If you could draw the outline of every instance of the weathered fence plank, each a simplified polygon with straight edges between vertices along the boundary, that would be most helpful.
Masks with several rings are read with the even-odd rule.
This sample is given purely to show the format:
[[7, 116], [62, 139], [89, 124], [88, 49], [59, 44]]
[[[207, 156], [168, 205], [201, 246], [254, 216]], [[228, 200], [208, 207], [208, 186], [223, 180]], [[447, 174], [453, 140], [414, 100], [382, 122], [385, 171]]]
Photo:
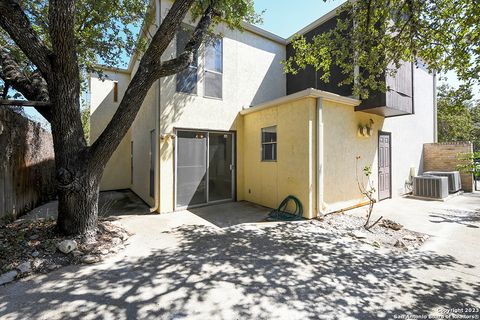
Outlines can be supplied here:
[[30, 210], [42, 202], [52, 199], [55, 193], [53, 144], [51, 133], [44, 129], [39, 124], [25, 118], [20, 114], [5, 107], [0, 107], [0, 217], [9, 216], [17, 217]]

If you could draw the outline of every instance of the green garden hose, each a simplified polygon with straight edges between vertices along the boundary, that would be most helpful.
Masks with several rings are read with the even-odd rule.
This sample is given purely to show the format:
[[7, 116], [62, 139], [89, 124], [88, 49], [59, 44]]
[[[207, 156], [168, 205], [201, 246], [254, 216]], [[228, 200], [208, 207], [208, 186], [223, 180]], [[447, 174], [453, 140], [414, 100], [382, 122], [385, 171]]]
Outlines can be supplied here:
[[[299, 199], [293, 195], [289, 195], [282, 201], [278, 208], [273, 210], [268, 214], [267, 221], [290, 221], [303, 220], [303, 207]], [[295, 209], [291, 212], [287, 211], [287, 207], [291, 201], [295, 205]]]

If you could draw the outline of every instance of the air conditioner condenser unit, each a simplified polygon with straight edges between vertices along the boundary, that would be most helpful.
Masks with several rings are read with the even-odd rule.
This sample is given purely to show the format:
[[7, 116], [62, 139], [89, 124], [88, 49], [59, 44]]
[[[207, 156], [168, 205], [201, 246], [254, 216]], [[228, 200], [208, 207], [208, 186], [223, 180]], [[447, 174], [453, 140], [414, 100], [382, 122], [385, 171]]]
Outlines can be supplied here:
[[448, 189], [448, 177], [432, 176], [418, 176], [413, 178], [413, 192], [414, 196], [436, 199], [442, 199], [446, 198], [449, 194]]
[[434, 176], [447, 177], [448, 179], [448, 188], [450, 193], [455, 193], [461, 190], [461, 180], [459, 171], [451, 171], [447, 172], [439, 171], [427, 171], [429, 172], [424, 172], [423, 175], [429, 175]]

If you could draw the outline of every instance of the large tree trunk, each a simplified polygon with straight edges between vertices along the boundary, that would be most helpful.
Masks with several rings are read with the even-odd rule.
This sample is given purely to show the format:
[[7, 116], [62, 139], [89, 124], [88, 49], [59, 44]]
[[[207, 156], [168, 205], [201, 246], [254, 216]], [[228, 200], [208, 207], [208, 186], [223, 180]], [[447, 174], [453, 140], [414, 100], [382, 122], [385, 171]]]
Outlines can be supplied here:
[[112, 119], [105, 130], [91, 147], [86, 146], [80, 115], [80, 75], [76, 49], [75, 20], [75, 1], [49, 0], [48, 18], [51, 49], [42, 42], [31, 25], [28, 17], [23, 11], [18, 2], [14, 0], [0, 0], [0, 27], [5, 30], [40, 71], [28, 77], [18, 71], [19, 64], [7, 63], [10, 58], [7, 51], [0, 54], [0, 62], [16, 71], [0, 76], [16, 89], [23, 93], [25, 97], [35, 100], [47, 100], [47, 91], [50, 104], [49, 110], [39, 110], [51, 124], [54, 145], [58, 195], [58, 210], [57, 229], [64, 234], [92, 236], [96, 232], [98, 211], [99, 183], [107, 162], [132, 124], [149, 89], [157, 79], [174, 74], [188, 67], [205, 36], [214, 16], [214, 8], [212, 3], [206, 9], [185, 49], [178, 57], [162, 62], [161, 56], [173, 39], [177, 29], [196, 0], [176, 0], [163, 20], [142, 57], [138, 70], [130, 83], [122, 100]]
[[77, 178], [70, 186], [63, 186], [59, 183], [58, 196], [58, 209], [57, 230], [63, 234], [72, 235], [84, 235], [87, 237], [93, 237], [97, 226], [99, 190], [99, 178], [85, 172], [84, 168], [79, 168], [78, 172], [73, 172]]

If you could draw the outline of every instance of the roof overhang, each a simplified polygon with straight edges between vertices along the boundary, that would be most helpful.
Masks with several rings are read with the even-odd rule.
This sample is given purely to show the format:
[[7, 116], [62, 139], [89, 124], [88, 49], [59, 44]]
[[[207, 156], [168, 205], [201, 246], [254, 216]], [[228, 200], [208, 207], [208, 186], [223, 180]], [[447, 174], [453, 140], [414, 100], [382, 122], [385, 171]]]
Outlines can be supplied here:
[[287, 44], [287, 40], [277, 35], [263, 29], [252, 24], [243, 21], [242, 26], [243, 28], [248, 31], [261, 36], [267, 39], [271, 40], [280, 44], [285, 45]]
[[343, 96], [329, 92], [311, 88], [302, 91], [272, 100], [240, 111], [240, 115], [245, 115], [263, 110], [283, 104], [288, 103], [307, 98], [321, 98], [326, 101], [329, 101], [346, 105], [354, 107], [359, 105], [361, 102], [360, 100], [348, 97]]
[[324, 23], [338, 15], [338, 11], [341, 10], [342, 4], [319, 18], [306, 26], [291, 36], [286, 39], [286, 44], [290, 43], [294, 40], [296, 36], [300, 35], [304, 35], [310, 31], [313, 30]]

